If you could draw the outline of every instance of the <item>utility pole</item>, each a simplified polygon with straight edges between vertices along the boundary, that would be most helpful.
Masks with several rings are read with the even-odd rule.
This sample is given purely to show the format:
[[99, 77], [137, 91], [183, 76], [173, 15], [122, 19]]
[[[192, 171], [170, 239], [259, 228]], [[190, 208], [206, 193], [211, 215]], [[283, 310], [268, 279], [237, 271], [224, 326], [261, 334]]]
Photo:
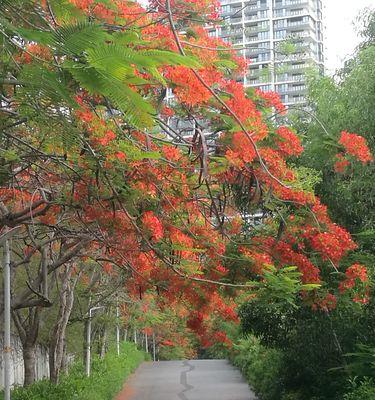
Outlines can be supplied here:
[[89, 317], [87, 326], [86, 339], [87, 346], [86, 349], [86, 376], [89, 377], [91, 372], [91, 329], [92, 315], [92, 311], [94, 311], [105, 307], [103, 306], [99, 306], [97, 307], [93, 307], [89, 309]]
[[117, 354], [119, 357], [120, 353], [120, 335], [119, 318], [119, 307], [117, 302], [116, 309], [116, 340]]
[[156, 361], [156, 341], [155, 334], [153, 331], [153, 344], [152, 342], [153, 348], [153, 361]]
[[4, 276], [4, 333], [3, 348], [4, 370], [4, 400], [10, 400], [10, 358], [12, 349], [11, 346], [11, 294], [10, 287], [11, 289], [10, 274], [10, 265], [11, 259], [9, 239], [22, 228], [19, 226], [8, 230], [0, 237], [0, 245], [3, 246], [4, 256], [4, 268], [3, 272]]

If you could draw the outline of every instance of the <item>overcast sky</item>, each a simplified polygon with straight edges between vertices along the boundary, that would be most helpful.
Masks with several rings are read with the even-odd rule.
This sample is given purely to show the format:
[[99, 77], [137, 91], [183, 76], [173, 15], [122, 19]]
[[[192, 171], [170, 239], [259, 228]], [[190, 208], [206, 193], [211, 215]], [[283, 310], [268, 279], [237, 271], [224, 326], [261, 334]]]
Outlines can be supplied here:
[[324, 13], [325, 17], [325, 39], [326, 57], [327, 61], [326, 66], [328, 71], [332, 72], [337, 68], [341, 67], [343, 63], [353, 51], [356, 46], [360, 41], [360, 38], [354, 27], [353, 22], [360, 12], [367, 7], [375, 8], [375, 0], [322, 0], [325, 7]]

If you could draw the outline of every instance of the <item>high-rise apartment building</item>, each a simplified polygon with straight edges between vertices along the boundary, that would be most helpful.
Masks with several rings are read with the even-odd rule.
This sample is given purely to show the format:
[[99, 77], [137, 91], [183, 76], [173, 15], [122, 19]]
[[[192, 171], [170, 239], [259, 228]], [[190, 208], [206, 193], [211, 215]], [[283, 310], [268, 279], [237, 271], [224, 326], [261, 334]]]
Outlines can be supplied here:
[[323, 71], [324, 65], [323, 31], [322, 16], [322, 0], [221, 0], [221, 14], [224, 24], [219, 27], [209, 29], [210, 35], [220, 37], [225, 41], [233, 44], [251, 62], [243, 82], [245, 86], [251, 86], [260, 88], [265, 91], [270, 90], [278, 92], [286, 105], [301, 104], [305, 103], [306, 87], [306, 70], [311, 67]]

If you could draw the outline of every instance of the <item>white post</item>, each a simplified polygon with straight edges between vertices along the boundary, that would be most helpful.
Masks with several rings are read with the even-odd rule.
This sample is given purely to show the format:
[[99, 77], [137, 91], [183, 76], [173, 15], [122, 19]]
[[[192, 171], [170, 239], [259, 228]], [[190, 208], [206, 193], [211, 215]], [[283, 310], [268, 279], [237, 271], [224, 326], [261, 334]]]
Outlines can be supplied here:
[[89, 317], [87, 327], [86, 346], [87, 344], [86, 353], [86, 376], [88, 377], [90, 376], [91, 368], [91, 308], [89, 311]]
[[117, 304], [116, 309], [116, 338], [117, 354], [119, 357], [120, 353], [120, 335], [119, 318], [119, 307]]
[[145, 335], [145, 351], [148, 352], [148, 336], [146, 332]]
[[10, 357], [12, 349], [11, 346], [11, 304], [10, 281], [10, 250], [9, 239], [22, 228], [18, 226], [11, 229], [7, 229], [5, 233], [0, 238], [0, 245], [2, 245], [4, 249], [4, 323], [3, 353], [4, 367], [4, 400], [10, 400]]
[[6, 238], [4, 245], [4, 346], [3, 350], [4, 364], [4, 400], [10, 400], [10, 357], [12, 349], [11, 350], [10, 333], [11, 324], [10, 299], [10, 253], [9, 242]]
[[134, 343], [137, 344], [137, 331], [135, 327], [134, 330]]
[[153, 333], [153, 361], [156, 361], [156, 342], [155, 333]]
[[87, 344], [86, 353], [86, 376], [89, 377], [91, 372], [91, 331], [92, 311], [93, 311], [100, 309], [105, 307], [103, 306], [96, 306], [98, 307], [93, 307], [89, 309], [89, 316], [87, 328], [87, 333], [86, 340]]

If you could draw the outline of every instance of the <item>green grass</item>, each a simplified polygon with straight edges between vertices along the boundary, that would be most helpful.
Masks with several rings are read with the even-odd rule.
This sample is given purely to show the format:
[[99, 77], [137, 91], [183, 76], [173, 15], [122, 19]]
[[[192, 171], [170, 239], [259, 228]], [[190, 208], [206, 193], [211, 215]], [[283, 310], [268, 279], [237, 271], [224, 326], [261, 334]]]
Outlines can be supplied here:
[[[76, 363], [69, 369], [69, 374], [62, 377], [58, 385], [53, 385], [47, 380], [40, 381], [26, 388], [17, 388], [12, 391], [12, 400], [113, 400], [114, 396], [120, 391], [126, 378], [138, 367], [141, 362], [149, 357], [143, 352], [138, 350], [134, 344], [130, 343], [123, 343], [121, 346], [121, 352], [119, 358], [113, 349], [108, 353], [103, 360], [96, 358], [92, 361], [91, 376], [86, 378], [83, 363]], [[3, 394], [1, 394], [0, 399], [3, 399]]]

